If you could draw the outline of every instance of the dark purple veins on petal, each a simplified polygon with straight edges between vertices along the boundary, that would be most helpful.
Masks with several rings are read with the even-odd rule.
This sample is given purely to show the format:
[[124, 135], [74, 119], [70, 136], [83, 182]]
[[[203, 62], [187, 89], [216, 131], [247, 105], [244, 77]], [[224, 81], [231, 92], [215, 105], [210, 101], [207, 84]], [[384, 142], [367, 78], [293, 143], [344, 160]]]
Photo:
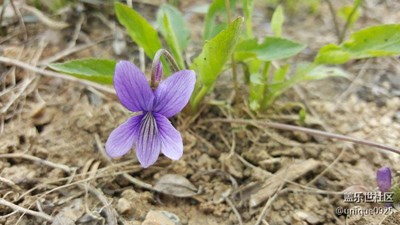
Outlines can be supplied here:
[[143, 116], [144, 115], [138, 115], [129, 119], [118, 127], [112, 131], [107, 141], [105, 146], [106, 148], [106, 152], [110, 157], [114, 158], [122, 156], [129, 152], [131, 149], [135, 139], [137, 138], [138, 129]]
[[182, 70], [175, 73], [160, 83], [159, 87], [154, 91], [155, 99], [154, 112], [161, 114], [168, 118], [173, 116], [180, 112], [187, 104], [192, 94], [195, 85], [196, 79], [194, 71], [190, 70]]
[[118, 97], [121, 102], [125, 107], [131, 111], [135, 112], [140, 111], [148, 111], [152, 110], [154, 101], [154, 96], [153, 92], [147, 82], [145, 75], [132, 63], [128, 61], [120, 61], [116, 66], [114, 77], [114, 86]]
[[160, 153], [161, 149], [161, 145], [158, 132], [159, 133], [156, 121], [154, 117], [151, 112], [147, 112], [143, 117], [140, 125], [138, 137], [136, 144], [137, 157], [142, 166], [146, 168], [147, 167], [155, 163]]

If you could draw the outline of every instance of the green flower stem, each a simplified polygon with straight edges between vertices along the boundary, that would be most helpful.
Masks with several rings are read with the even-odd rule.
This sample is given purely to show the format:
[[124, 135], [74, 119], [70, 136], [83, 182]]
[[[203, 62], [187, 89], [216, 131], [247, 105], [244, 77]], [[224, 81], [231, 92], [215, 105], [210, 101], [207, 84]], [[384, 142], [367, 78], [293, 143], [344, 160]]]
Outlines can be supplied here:
[[180, 66], [180, 68], [184, 68], [185, 66], [184, 60], [182, 54], [182, 52], [179, 48], [178, 54], [176, 54], [177, 59], [176, 59], [178, 63], [176, 64]]
[[341, 37], [338, 21], [335, 10], [331, 1], [330, 0], [326, 0], [327, 3], [329, 8], [330, 14], [331, 14], [334, 25], [335, 31], [336, 36], [339, 43], [339, 45], [341, 41], [340, 40], [340, 35]]
[[197, 110], [199, 104], [207, 93], [210, 88], [207, 86], [203, 86], [197, 94], [192, 103], [192, 112], [198, 111]]
[[263, 70], [262, 72], [262, 76], [265, 82], [268, 83], [268, 74], [271, 63], [270, 61], [266, 61], [264, 64]]
[[342, 31], [340, 34], [339, 40], [339, 44], [342, 43], [347, 32], [348, 28], [349, 28], [353, 17], [357, 11], [362, 2], [362, 0], [356, 0], [355, 4], [352, 9], [352, 10], [346, 20], [346, 22]]
[[268, 96], [271, 94], [266, 92], [270, 91], [269, 90], [269, 83], [268, 74], [271, 63], [270, 61], [266, 61], [265, 63], [264, 61], [264, 67], [263, 67], [261, 75], [262, 75], [263, 83], [264, 84], [262, 90], [263, 93], [261, 94], [263, 95], [261, 103], [261, 108], [267, 108], [268, 105], [270, 100], [268, 100]]
[[254, 5], [254, 0], [243, 0], [243, 11], [245, 15], [245, 21], [247, 38], [251, 39], [253, 38], [252, 17], [252, 13]]
[[[232, 54], [231, 57], [232, 76], [232, 77], [234, 88], [235, 93], [234, 96], [237, 97], [238, 91], [239, 93], [237, 78], [237, 70], [236, 63], [234, 58], [234, 54]], [[225, 0], [225, 6], [227, 14], [227, 18], [228, 24], [231, 23], [231, 19], [230, 4], [230, 0]]]
[[246, 22], [246, 31], [248, 38], [251, 38], [249, 39], [253, 38], [252, 23], [251, 18], [247, 19], [246, 18], [245, 24]]
[[173, 56], [167, 50], [163, 49], [159, 49], [156, 53], [154, 57], [151, 69], [152, 73], [151, 78], [151, 85], [150, 85], [154, 90], [156, 86], [157, 86], [154, 72], [160, 62], [160, 60], [161, 56], [165, 56], [165, 57], [171, 66], [173, 70], [173, 72], [176, 72], [180, 70], [180, 69]]

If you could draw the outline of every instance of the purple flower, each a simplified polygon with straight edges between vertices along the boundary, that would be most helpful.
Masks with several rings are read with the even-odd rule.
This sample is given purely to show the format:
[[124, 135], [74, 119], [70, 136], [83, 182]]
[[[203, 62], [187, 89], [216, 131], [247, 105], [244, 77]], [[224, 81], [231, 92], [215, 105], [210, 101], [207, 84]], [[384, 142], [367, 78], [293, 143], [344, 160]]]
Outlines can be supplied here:
[[[118, 97], [123, 106], [133, 112], [140, 112], [140, 114], [132, 117], [115, 129], [110, 135], [106, 143], [106, 151], [109, 156], [113, 158], [122, 156], [129, 152], [134, 144], [136, 147], [136, 155], [141, 165], [146, 168], [155, 163], [160, 153], [161, 152], [170, 159], [177, 160], [183, 155], [183, 144], [181, 135], [172, 125], [168, 119], [181, 111], [187, 104], [194, 89], [196, 79], [194, 71], [190, 70], [182, 70], [175, 73], [160, 83], [158, 87], [153, 91], [149, 85], [144, 74], [132, 63], [125, 61], [120, 61], [116, 66], [114, 77], [114, 86]], [[161, 77], [162, 70], [157, 70], [156, 77]]]
[[389, 167], [383, 167], [379, 169], [378, 168], [377, 175], [377, 181], [379, 189], [382, 192], [389, 192], [391, 188], [391, 171]]

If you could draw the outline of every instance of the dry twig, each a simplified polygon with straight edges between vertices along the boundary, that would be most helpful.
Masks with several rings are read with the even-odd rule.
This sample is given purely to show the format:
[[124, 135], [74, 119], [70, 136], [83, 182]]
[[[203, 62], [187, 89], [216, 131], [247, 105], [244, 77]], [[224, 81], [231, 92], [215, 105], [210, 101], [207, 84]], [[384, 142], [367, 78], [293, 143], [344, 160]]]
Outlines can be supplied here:
[[1, 182], [11, 187], [17, 191], [19, 192], [23, 190], [22, 189], [12, 181], [8, 179], [1, 177], [0, 178], [0, 182]]
[[370, 66], [370, 60], [366, 60], [362, 67], [356, 76], [352, 81], [345, 91], [343, 91], [341, 95], [338, 97], [336, 99], [334, 111], [340, 106], [344, 98], [345, 99], [347, 97], [354, 88], [358, 81], [362, 78], [365, 73], [366, 69]]
[[108, 201], [102, 192], [91, 185], [89, 184], [86, 185], [82, 184], [77, 184], [81, 189], [86, 190], [86, 189], [91, 193], [97, 197], [104, 206], [105, 212], [107, 219], [107, 224], [112, 225], [117, 225], [117, 217], [116, 213], [113, 209]]
[[276, 129], [295, 131], [303, 132], [308, 134], [321, 136], [334, 139], [351, 142], [358, 144], [366, 145], [380, 149], [400, 154], [400, 149], [390, 146], [358, 138], [327, 132], [322, 131], [314, 129], [307, 128], [291, 125], [278, 123], [274, 122], [264, 121], [253, 120], [239, 119], [224, 119], [219, 118], [215, 119], [210, 119], [202, 121], [202, 123], [211, 122], [234, 123], [249, 125], [255, 126], [260, 125], [267, 127], [270, 127]]
[[9, 154], [0, 154], [0, 158], [21, 158], [37, 162], [41, 164], [46, 165], [53, 168], [57, 168], [69, 173], [73, 172], [75, 169], [62, 164], [53, 163], [53, 162], [47, 160], [41, 159], [41, 158], [25, 154], [19, 153], [13, 153]]
[[238, 220], [239, 225], [243, 225], [243, 222], [240, 214], [233, 203], [229, 198], [230, 197], [224, 197], [224, 199], [228, 204], [229, 205], [236, 216]]
[[32, 210], [26, 209], [20, 206], [14, 204], [5, 200], [6, 199], [0, 198], [0, 205], [4, 205], [13, 209], [13, 210], [23, 212], [24, 214], [28, 214], [33, 216], [41, 218], [52, 223], [53, 219], [51, 216], [44, 213], [38, 212]]
[[256, 225], [260, 225], [266, 215], [268, 211], [268, 210], [272, 204], [273, 200], [274, 202], [277, 197], [278, 197], [279, 193], [282, 189], [285, 183], [286, 182], [282, 182], [278, 189], [276, 190], [275, 194], [271, 197], [269, 198], [264, 207], [260, 215], [255, 224]]

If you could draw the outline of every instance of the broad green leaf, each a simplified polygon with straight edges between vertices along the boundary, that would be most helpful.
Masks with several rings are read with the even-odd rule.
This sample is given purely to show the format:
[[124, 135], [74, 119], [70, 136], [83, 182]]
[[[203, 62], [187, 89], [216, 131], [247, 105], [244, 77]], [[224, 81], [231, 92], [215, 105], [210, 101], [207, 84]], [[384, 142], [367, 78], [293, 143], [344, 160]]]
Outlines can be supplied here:
[[[359, 18], [360, 16], [360, 9], [359, 11], [358, 6], [348, 5], [346, 6], [344, 6], [338, 10], [338, 16], [344, 20], [344, 21], [348, 21], [346, 20], [350, 19], [348, 23], [349, 23], [349, 26], [353, 25]], [[356, 7], [358, 8], [354, 9], [357, 10], [351, 16], [351, 14], [355, 6]], [[349, 18], [350, 16], [352, 17], [350, 18]]]
[[276, 98], [280, 96], [283, 92], [297, 84], [301, 82], [314, 80], [318, 80], [330, 77], [342, 77], [347, 78], [348, 74], [343, 70], [337, 67], [330, 67], [321, 65], [309, 64], [300, 64], [294, 76], [287, 80], [281, 82], [277, 82], [269, 85], [268, 86], [262, 107], [264, 108], [270, 106]]
[[352, 59], [352, 54], [343, 50], [343, 48], [334, 44], [328, 44], [321, 48], [319, 51], [315, 61], [320, 64], [342, 64]]
[[235, 50], [235, 59], [241, 61], [252, 58], [258, 58], [259, 60], [266, 61], [278, 60], [281, 59], [288, 58], [297, 54], [303, 50], [306, 46], [286, 39], [274, 37], [266, 37], [263, 43], [259, 44], [256, 39], [245, 40], [238, 44]]
[[284, 14], [283, 9], [281, 5], [279, 5], [275, 10], [272, 17], [271, 22], [271, 27], [275, 35], [275, 36], [280, 37], [282, 36], [282, 26], [284, 22]]
[[330, 44], [321, 48], [316, 57], [315, 62], [319, 64], [341, 64], [353, 59], [356, 59], [385, 56], [394, 56], [400, 54], [400, 24], [390, 24], [388, 25], [382, 25], [370, 27], [356, 32], [351, 35], [349, 39], [340, 45]]
[[128, 33], [134, 42], [136, 42], [139, 46], [143, 48], [147, 56], [152, 59], [157, 51], [162, 48], [162, 45], [159, 38], [156, 30], [137, 12], [133, 9], [121, 3], [117, 2], [115, 4], [115, 11], [118, 19], [121, 24], [126, 28]]
[[298, 70], [296, 73], [292, 78], [292, 82], [306, 81], [319, 80], [331, 77], [337, 77], [348, 78], [349, 74], [345, 71], [339, 67], [331, 66], [320, 65], [310, 64], [301, 64], [298, 66]]
[[184, 68], [184, 61], [182, 56], [182, 52], [185, 51], [188, 44], [189, 37], [189, 33], [185, 26], [185, 23], [182, 14], [174, 7], [172, 5], [164, 4], [160, 8], [157, 14], [157, 20], [159, 28], [161, 33], [164, 37], [168, 44], [171, 49], [173, 55], [181, 68]]
[[196, 71], [202, 83], [206, 86], [211, 87], [215, 81], [218, 77], [222, 70], [224, 65], [230, 57], [237, 43], [240, 32], [240, 28], [243, 21], [243, 17], [239, 17], [229, 25], [226, 29], [222, 31], [210, 41], [206, 42], [200, 55], [196, 57], [190, 67]]
[[[206, 15], [205, 20], [203, 36], [203, 40], [205, 41], [211, 39], [221, 31], [227, 27], [227, 22], [226, 24], [227, 19], [226, 10], [226, 2], [224, 1], [229, 1], [230, 7], [230, 11], [233, 12], [236, 6], [237, 0], [214, 0], [210, 6]], [[217, 21], [219, 17], [222, 17], [222, 22]]]
[[71, 75], [78, 78], [93, 81], [99, 83], [108, 84], [112, 84], [112, 80], [116, 63], [116, 62], [112, 60], [102, 59], [88, 58], [86, 59], [82, 59], [69, 61], [64, 63], [54, 63], [49, 65], [50, 68], [56, 71]]
[[246, 28], [247, 38], [253, 38], [252, 18], [253, 13], [254, 1], [255, 0], [242, 0], [242, 4], [245, 21]]
[[321, 65], [317, 66], [313, 64], [300, 64], [298, 67], [297, 71], [291, 80], [294, 83], [302, 81], [307, 81], [324, 79], [330, 77], [339, 77], [348, 78], [348, 73], [340, 68], [338, 67], [327, 66]]

